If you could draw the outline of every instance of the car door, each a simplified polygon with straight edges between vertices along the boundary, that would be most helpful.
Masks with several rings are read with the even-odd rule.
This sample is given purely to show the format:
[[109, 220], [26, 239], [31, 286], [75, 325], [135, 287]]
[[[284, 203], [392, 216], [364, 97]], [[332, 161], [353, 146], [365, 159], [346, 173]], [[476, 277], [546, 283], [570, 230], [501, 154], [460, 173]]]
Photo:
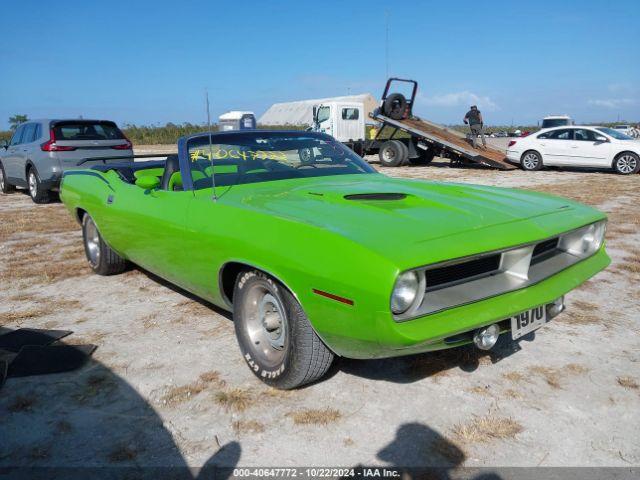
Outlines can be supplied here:
[[569, 156], [567, 164], [571, 165], [587, 167], [595, 167], [610, 166], [611, 143], [607, 141], [605, 136], [590, 129], [578, 128], [573, 131], [573, 139], [568, 142], [569, 148]]
[[104, 217], [95, 219], [99, 229], [104, 231], [104, 237], [112, 242], [112, 247], [123, 254], [135, 264], [173, 283], [183, 285], [183, 260], [186, 254], [182, 241], [184, 233], [186, 214], [190, 201], [194, 198], [191, 191], [173, 191], [158, 189], [146, 190], [135, 185], [123, 182], [115, 187], [115, 192], [109, 192], [105, 198]]
[[[37, 123], [26, 123], [24, 129], [17, 151], [17, 163], [21, 173], [26, 181], [26, 166], [27, 160], [32, 159], [33, 161], [33, 156], [32, 145], [35, 138], [37, 127]], [[41, 170], [36, 163], [36, 169], [41, 176]]]
[[17, 181], [15, 180], [24, 182], [25, 178], [24, 172], [19, 169], [19, 162], [21, 151], [20, 143], [26, 124], [21, 124], [16, 130], [11, 139], [8, 148], [3, 154], [2, 161], [9, 184]]
[[544, 165], [564, 165], [568, 162], [569, 154], [569, 142], [572, 138], [573, 133], [571, 129], [559, 129], [557, 130], [553, 130], [540, 135], [537, 137], [543, 159]]

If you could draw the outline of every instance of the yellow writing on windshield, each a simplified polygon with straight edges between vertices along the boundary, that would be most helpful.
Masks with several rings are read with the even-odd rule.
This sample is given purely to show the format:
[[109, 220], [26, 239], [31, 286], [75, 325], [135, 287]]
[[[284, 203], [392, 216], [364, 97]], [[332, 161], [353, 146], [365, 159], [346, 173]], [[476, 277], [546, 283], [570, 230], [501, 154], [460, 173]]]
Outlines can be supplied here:
[[204, 149], [199, 149], [191, 151], [189, 155], [192, 162], [195, 162], [200, 159], [215, 160], [233, 159], [252, 160], [265, 160], [286, 161], [287, 157], [285, 152], [281, 151], [246, 150], [232, 149], [225, 149], [219, 148], [214, 150]]

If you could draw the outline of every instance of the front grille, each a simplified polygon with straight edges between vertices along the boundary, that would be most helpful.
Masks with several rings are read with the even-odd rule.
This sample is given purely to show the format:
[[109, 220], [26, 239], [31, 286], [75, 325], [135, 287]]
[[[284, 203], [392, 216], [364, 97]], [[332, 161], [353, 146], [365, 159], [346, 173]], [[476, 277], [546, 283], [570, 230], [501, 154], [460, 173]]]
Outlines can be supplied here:
[[427, 290], [432, 290], [446, 284], [447, 285], [468, 281], [473, 278], [489, 275], [499, 270], [501, 255], [495, 254], [486, 256], [457, 264], [430, 269], [425, 272], [426, 276], [426, 286]]
[[554, 238], [539, 243], [535, 246], [532, 253], [532, 257], [531, 264], [535, 264], [547, 258], [554, 253], [558, 246], [559, 238]]

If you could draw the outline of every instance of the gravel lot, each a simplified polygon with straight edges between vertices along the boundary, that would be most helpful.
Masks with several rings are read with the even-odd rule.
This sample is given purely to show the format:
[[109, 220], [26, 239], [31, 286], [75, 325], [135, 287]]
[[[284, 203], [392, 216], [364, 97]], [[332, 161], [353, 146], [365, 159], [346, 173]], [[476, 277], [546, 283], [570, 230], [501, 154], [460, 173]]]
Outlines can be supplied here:
[[377, 361], [339, 360], [326, 380], [298, 391], [282, 392], [267, 388], [252, 376], [239, 353], [229, 316], [137, 268], [117, 277], [92, 276], [84, 261], [80, 230], [59, 203], [36, 207], [24, 192], [0, 197], [0, 328], [36, 327], [74, 330], [66, 343], [92, 343], [99, 345], [89, 366], [73, 373], [9, 379], [0, 392], [0, 467], [14, 465], [55, 466], [91, 465], [194, 466], [209, 464], [270, 466], [311, 465], [549, 466], [640, 466], [640, 331], [639, 178], [578, 171], [500, 172], [483, 169], [455, 169], [437, 161], [434, 166], [381, 169], [394, 176], [533, 189], [563, 195], [597, 206], [610, 214], [608, 249], [613, 261], [610, 267], [567, 297], [568, 311], [518, 345], [505, 342], [490, 355], [464, 349]]

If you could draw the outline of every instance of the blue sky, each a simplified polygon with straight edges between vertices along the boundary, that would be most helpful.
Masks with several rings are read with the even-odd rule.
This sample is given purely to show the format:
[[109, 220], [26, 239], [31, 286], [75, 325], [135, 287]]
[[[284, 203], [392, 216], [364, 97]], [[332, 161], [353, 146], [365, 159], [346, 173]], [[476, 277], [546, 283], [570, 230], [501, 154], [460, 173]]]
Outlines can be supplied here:
[[251, 109], [259, 115], [274, 102], [366, 92], [379, 96], [385, 79], [385, 11], [389, 17], [389, 73], [418, 80], [421, 86], [415, 110], [419, 116], [443, 123], [459, 123], [470, 103], [478, 103], [488, 124], [534, 123], [547, 114], [566, 113], [583, 122], [627, 120], [640, 121], [640, 4], [637, 0], [595, 1], [478, 2], [302, 1], [164, 1], [58, 2], [56, 9], [36, 1], [21, 0], [3, 8], [0, 42], [0, 129], [7, 129], [9, 115], [22, 112], [34, 117], [86, 116], [113, 119], [120, 123], [205, 122], [204, 89], [208, 87], [213, 118], [230, 109]]

